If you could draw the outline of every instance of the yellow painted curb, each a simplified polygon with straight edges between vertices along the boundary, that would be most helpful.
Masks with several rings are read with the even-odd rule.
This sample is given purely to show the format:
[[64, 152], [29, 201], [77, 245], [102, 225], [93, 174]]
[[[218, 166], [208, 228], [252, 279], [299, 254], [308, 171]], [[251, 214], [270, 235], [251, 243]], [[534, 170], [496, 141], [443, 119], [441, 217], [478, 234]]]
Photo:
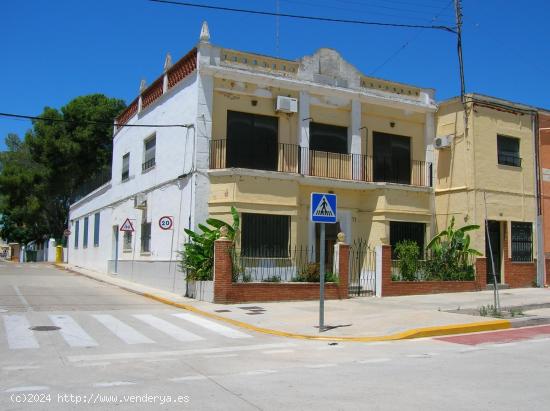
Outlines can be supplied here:
[[478, 332], [500, 330], [512, 328], [510, 320], [494, 320], [482, 322], [417, 328], [393, 334], [381, 336], [361, 336], [357, 337], [308, 335], [275, 330], [259, 327], [240, 321], [228, 318], [199, 309], [191, 305], [175, 302], [154, 294], [138, 292], [79, 272], [60, 264], [54, 263], [57, 268], [67, 270], [80, 275], [99, 281], [108, 283], [123, 289], [143, 296], [159, 302], [199, 314], [203, 316], [231, 324], [238, 327], [265, 334], [298, 339], [327, 341], [354, 342], [368, 342], [385, 341], [431, 337]]
[[259, 327], [243, 322], [201, 310], [190, 305], [179, 303], [148, 293], [141, 294], [146, 297], [168, 305], [194, 312], [203, 316], [225, 322], [246, 329], [261, 333], [298, 339], [328, 341], [369, 342], [421, 338], [448, 335], [499, 330], [511, 328], [511, 322], [507, 320], [495, 320], [483, 322], [427, 327], [412, 329], [403, 332], [382, 336], [369, 336], [355, 337], [321, 336], [301, 334], [275, 330]]

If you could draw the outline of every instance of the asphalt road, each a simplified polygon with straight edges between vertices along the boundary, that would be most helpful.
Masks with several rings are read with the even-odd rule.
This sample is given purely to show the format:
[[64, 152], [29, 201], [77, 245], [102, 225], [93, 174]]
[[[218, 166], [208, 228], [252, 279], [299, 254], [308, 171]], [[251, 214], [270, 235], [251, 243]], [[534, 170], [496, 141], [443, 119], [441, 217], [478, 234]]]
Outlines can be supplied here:
[[[0, 410], [136, 410], [141, 409], [262, 410], [546, 410], [550, 408], [548, 381], [550, 374], [550, 327], [532, 327], [522, 331], [478, 334], [469, 336], [377, 343], [340, 343], [332, 345], [325, 342], [296, 340], [265, 335], [238, 329], [152, 301], [126, 291], [42, 264], [18, 264], [0, 263]], [[36, 326], [61, 328], [41, 331], [28, 329]]]

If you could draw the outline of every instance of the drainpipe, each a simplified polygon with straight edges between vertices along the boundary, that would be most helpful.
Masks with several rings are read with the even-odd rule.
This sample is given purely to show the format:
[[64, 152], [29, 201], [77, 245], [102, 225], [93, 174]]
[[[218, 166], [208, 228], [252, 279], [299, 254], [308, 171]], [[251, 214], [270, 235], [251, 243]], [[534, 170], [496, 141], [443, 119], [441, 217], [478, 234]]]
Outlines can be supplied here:
[[541, 191], [540, 168], [539, 137], [539, 124], [538, 113], [534, 112], [532, 115], [532, 123], [535, 160], [535, 190], [536, 212], [537, 210], [536, 219], [537, 253], [537, 275], [536, 279], [538, 287], [544, 287], [544, 282], [546, 277], [545, 272], [544, 238], [543, 237], [542, 211], [541, 202]]

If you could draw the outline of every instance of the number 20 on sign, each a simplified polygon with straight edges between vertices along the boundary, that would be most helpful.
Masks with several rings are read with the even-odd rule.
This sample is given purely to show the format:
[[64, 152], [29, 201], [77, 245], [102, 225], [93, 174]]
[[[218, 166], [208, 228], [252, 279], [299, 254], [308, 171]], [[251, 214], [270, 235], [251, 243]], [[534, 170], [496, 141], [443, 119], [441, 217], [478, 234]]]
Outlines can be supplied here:
[[172, 229], [173, 225], [173, 218], [170, 216], [164, 216], [159, 219], [159, 227], [164, 230], [168, 230]]

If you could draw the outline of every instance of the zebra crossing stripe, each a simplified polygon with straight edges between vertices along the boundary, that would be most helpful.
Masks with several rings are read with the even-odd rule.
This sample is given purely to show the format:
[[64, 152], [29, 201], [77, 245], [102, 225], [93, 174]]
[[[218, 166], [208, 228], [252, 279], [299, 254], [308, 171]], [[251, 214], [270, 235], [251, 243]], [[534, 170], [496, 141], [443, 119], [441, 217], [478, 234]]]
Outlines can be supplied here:
[[228, 327], [195, 315], [186, 313], [177, 313], [172, 315], [178, 318], [180, 318], [207, 329], [214, 332], [229, 338], [252, 338], [252, 336]]
[[143, 335], [133, 328], [111, 315], [105, 314], [96, 314], [92, 316], [102, 324], [110, 331], [123, 341], [128, 344], [133, 344], [154, 343], [154, 341]]
[[10, 349], [20, 349], [39, 348], [39, 345], [32, 331], [28, 328], [31, 326], [24, 315], [3, 315], [4, 325], [7, 335], [8, 345]]
[[149, 314], [135, 314], [134, 317], [140, 320], [164, 333], [179, 341], [185, 342], [188, 341], [196, 341], [203, 340], [203, 338], [197, 335], [187, 331], [164, 320]]
[[80, 327], [73, 318], [67, 315], [49, 315], [50, 320], [61, 329], [59, 331], [67, 343], [72, 347], [85, 347], [98, 346], [97, 342]]

